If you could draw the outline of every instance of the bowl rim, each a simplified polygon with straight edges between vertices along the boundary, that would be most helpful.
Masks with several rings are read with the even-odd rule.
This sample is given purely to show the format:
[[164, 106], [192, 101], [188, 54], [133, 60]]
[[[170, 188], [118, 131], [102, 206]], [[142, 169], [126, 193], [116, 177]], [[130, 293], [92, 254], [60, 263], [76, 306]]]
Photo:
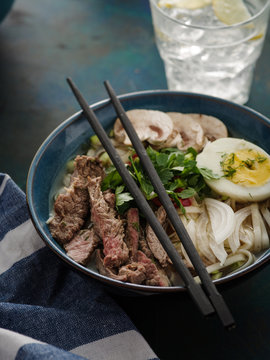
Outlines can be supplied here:
[[[98, 273], [93, 270], [82, 265], [70, 258], [56, 245], [56, 241], [51, 238], [44, 232], [37, 214], [33, 200], [33, 189], [36, 171], [39, 163], [46, 150], [50, 144], [61, 132], [78, 120], [84, 115], [81, 109], [62, 122], [47, 136], [38, 149], [35, 154], [30, 165], [27, 177], [26, 188], [26, 198], [29, 215], [32, 222], [36, 230], [45, 244], [65, 262], [81, 272], [110, 286], [114, 286], [137, 293], [165, 293], [186, 292], [185, 285], [160, 287], [154, 286], [128, 283], [113, 279]], [[270, 127], [270, 120], [265, 116], [245, 105], [240, 105], [224, 99], [218, 98], [212, 96], [195, 93], [156, 89], [158, 90], [148, 90], [125, 93], [118, 96], [121, 101], [129, 100], [136, 97], [172, 95], [183, 97], [194, 97], [221, 103], [236, 108], [256, 117], [259, 121]], [[269, 249], [256, 260], [256, 262], [241, 270], [235, 273], [230, 274], [222, 278], [214, 280], [215, 285], [223, 284], [243, 276], [265, 264], [270, 258], [270, 249]], [[107, 107], [110, 103], [110, 99], [106, 98], [89, 105], [93, 111]]]

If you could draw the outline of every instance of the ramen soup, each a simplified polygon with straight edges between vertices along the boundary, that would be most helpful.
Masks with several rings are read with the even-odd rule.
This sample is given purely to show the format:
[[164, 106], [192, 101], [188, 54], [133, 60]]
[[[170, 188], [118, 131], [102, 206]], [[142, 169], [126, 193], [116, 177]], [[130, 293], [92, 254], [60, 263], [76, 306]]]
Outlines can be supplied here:
[[[229, 137], [225, 125], [218, 119], [211, 116], [196, 114], [168, 113], [151, 110], [135, 109], [127, 112], [161, 180], [211, 277], [217, 279], [248, 266], [253, 263], [256, 256], [269, 247], [270, 215], [270, 156], [261, 148], [245, 140]], [[170, 286], [179, 284], [181, 280], [176, 273], [170, 260], [151, 227], [140, 213], [135, 202], [96, 136], [92, 136], [90, 147], [86, 153], [77, 156], [68, 162], [63, 180], [63, 186], [55, 195], [50, 217], [47, 222], [53, 237], [65, 250], [69, 257], [86, 267], [94, 263], [97, 270], [103, 275], [122, 281], [137, 284], [159, 286]], [[119, 119], [117, 119], [110, 133], [111, 140], [133, 178], [136, 182], [191, 273], [196, 277], [196, 272], [179, 238], [171, 225], [163, 208]]]

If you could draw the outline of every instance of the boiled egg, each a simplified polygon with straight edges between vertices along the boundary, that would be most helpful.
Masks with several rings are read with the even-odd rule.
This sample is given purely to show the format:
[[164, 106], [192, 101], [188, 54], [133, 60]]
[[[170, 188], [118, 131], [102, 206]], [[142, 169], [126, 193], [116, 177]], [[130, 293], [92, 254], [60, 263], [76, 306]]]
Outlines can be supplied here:
[[221, 138], [207, 144], [202, 152], [197, 157], [197, 166], [205, 178], [206, 182], [212, 190], [221, 195], [227, 196], [240, 202], [251, 201], [261, 201], [270, 198], [270, 155], [258, 146], [242, 139], [227, 137], [229, 138]]

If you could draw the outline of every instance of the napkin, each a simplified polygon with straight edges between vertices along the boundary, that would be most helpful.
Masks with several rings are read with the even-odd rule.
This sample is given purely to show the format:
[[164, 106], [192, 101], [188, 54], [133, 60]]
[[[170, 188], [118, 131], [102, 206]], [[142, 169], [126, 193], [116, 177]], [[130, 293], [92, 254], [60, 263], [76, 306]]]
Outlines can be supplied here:
[[48, 248], [44, 244], [33, 226], [28, 213], [25, 195], [7, 174], [0, 174], [0, 360], [32, 360], [55, 359], [77, 360], [82, 359], [105, 360], [144, 360], [157, 359], [156, 355], [125, 313], [106, 292], [102, 284], [71, 269]]

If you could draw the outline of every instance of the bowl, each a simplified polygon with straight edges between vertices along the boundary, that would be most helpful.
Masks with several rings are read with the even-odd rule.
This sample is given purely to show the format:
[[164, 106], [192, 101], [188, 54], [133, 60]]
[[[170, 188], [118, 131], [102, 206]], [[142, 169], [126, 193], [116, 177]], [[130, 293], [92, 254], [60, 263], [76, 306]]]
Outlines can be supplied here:
[[1, 0], [0, 11], [0, 22], [4, 21], [3, 20], [7, 15], [11, 9], [12, 6], [14, 2], [14, 0]]
[[[52, 237], [46, 223], [52, 204], [53, 191], [59, 182], [60, 176], [67, 162], [73, 155], [82, 151], [82, 145], [93, 133], [88, 122], [81, 112], [77, 113], [61, 123], [47, 138], [40, 147], [33, 160], [29, 170], [27, 182], [27, 202], [32, 222], [46, 245], [71, 267], [110, 286], [119, 290], [125, 290], [141, 294], [181, 292], [186, 290], [184, 286], [158, 287], [126, 283], [106, 277], [100, 274], [93, 268], [88, 268], [77, 263], [67, 256], [64, 250]], [[119, 97], [126, 111], [136, 108], [189, 113], [200, 113], [215, 116], [224, 122], [228, 129], [231, 136], [236, 137], [241, 137], [258, 145], [270, 153], [270, 121], [266, 117], [247, 107], [224, 100], [205, 95], [164, 90], [153, 90], [126, 94]], [[109, 129], [112, 125], [116, 118], [116, 113], [109, 100], [105, 99], [91, 106], [105, 129]], [[217, 284], [227, 282], [250, 273], [270, 259], [270, 250], [266, 250], [258, 257], [254, 263], [244, 269], [213, 281]]]

